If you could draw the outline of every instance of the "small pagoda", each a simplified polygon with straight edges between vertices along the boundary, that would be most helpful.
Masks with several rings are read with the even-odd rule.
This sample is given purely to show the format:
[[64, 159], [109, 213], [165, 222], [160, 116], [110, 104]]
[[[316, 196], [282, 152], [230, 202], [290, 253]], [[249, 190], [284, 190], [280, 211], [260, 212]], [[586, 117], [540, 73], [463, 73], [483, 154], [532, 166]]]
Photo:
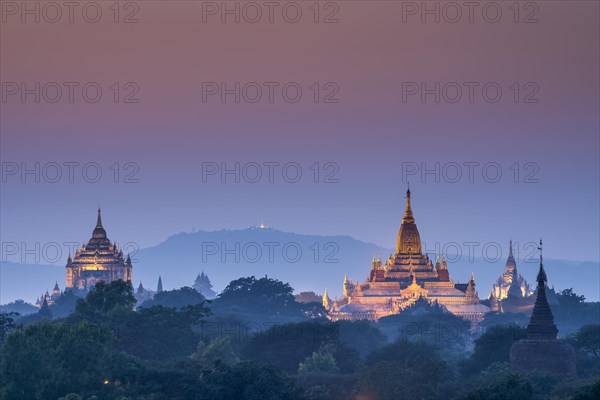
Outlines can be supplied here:
[[554, 322], [553, 315], [546, 297], [546, 289], [547, 277], [543, 265], [542, 242], [540, 239], [540, 268], [537, 277], [537, 296], [529, 324], [526, 330], [527, 337], [514, 343], [510, 349], [510, 363], [512, 371], [521, 372], [530, 372], [534, 370], [539, 370], [572, 377], [576, 377], [576, 369], [575, 352], [569, 344], [557, 340], [558, 330]]

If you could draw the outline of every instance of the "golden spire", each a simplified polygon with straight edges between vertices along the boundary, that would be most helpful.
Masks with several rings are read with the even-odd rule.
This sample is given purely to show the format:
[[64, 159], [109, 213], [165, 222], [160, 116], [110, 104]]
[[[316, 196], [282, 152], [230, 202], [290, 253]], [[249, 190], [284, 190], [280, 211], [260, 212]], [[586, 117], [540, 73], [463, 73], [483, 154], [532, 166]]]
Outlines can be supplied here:
[[421, 254], [421, 242], [418, 230], [416, 226], [411, 205], [411, 193], [409, 188], [406, 193], [406, 206], [400, 229], [399, 230], [396, 243], [396, 249], [397, 253], [408, 254]]
[[322, 298], [322, 304], [325, 309], [329, 309], [330, 305], [330, 297], [329, 299], [327, 288], [325, 288], [325, 290], [324, 294]]
[[344, 277], [343, 288], [343, 294], [344, 298], [347, 298], [348, 296], [348, 288], [347, 290], [348, 280], [347, 275], [346, 273]]
[[411, 193], [409, 188], [408, 187], [406, 194], [406, 206], [403, 219], [402, 222], [406, 222], [413, 223], [415, 222], [411, 206]]

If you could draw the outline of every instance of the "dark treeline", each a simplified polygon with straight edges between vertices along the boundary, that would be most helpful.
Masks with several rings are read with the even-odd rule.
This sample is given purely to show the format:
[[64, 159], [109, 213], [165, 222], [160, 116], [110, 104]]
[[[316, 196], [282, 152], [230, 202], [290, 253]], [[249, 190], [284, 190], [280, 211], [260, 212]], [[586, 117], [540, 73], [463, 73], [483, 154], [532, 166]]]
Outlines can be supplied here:
[[249, 277], [232, 281], [215, 300], [207, 301], [194, 289], [188, 287], [157, 293], [154, 298], [137, 306], [131, 285], [122, 281], [100, 283], [82, 299], [67, 291], [53, 306], [23, 317], [5, 308], [0, 316], [0, 398], [8, 400], [168, 400], [208, 399], [221, 400], [270, 399], [343, 400], [452, 399], [467, 400], [562, 399], [583, 400], [600, 398], [600, 332], [598, 304], [586, 302], [570, 290], [560, 294], [559, 304], [554, 310], [558, 323], [569, 327], [569, 335], [561, 339], [569, 342], [576, 349], [578, 379], [569, 379], [542, 372], [515, 374], [509, 368], [509, 350], [512, 343], [523, 338], [527, 315], [490, 314], [475, 331], [464, 321], [422, 301], [399, 314], [384, 318], [376, 323], [365, 321], [328, 321], [316, 296], [303, 295], [309, 302], [298, 302], [290, 286], [274, 279]]

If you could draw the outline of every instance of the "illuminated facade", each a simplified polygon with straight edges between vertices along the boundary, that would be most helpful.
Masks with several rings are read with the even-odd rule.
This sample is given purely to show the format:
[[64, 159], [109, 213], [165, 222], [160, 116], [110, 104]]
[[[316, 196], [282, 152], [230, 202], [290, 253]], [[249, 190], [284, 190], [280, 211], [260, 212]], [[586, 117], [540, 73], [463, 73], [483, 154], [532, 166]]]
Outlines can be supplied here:
[[533, 294], [533, 292], [528, 284], [521, 274], [518, 274], [516, 262], [513, 255], [512, 239], [509, 246], [509, 254], [505, 265], [505, 269], [502, 275], [501, 275], [493, 286], [492, 291], [490, 295], [490, 299], [502, 300], [507, 298], [510, 295], [514, 297], [527, 297]]
[[83, 244], [81, 249], [77, 250], [74, 259], [69, 255], [66, 267], [66, 288], [81, 290], [91, 288], [99, 281], [103, 281], [108, 283], [120, 279], [127, 282], [132, 280], [132, 264], [129, 256], [125, 259], [123, 255], [123, 251], [118, 249], [116, 243], [111, 243], [107, 236], [106, 232], [102, 225], [101, 216], [101, 210], [98, 209], [97, 223], [90, 239], [87, 244]]
[[416, 225], [411, 206], [411, 193], [409, 189], [406, 194], [406, 207], [396, 242], [396, 253], [392, 255], [383, 263], [380, 258], [373, 259], [369, 276], [365, 282], [353, 282], [344, 276], [343, 288], [344, 298], [338, 301], [331, 301], [326, 294], [323, 299], [323, 304], [329, 313], [329, 318], [333, 320], [376, 319], [397, 313], [414, 304], [420, 297], [431, 303], [436, 303], [446, 311], [473, 322], [480, 321], [490, 308], [480, 303], [473, 275], [467, 284], [455, 284], [450, 277], [446, 261], [437, 259], [435, 265], [428, 255], [422, 253], [420, 235]]

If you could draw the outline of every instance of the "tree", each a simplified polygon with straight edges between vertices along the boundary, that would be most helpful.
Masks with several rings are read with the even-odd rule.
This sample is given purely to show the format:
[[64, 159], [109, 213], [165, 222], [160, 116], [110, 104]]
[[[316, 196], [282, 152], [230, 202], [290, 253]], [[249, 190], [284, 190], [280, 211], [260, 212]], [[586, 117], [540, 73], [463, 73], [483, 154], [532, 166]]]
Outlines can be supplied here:
[[233, 365], [219, 364], [212, 369], [203, 371], [201, 378], [202, 389], [202, 395], [197, 397], [215, 400], [252, 400], [275, 399], [298, 400], [302, 398], [300, 389], [295, 385], [293, 381], [274, 368], [266, 366], [259, 366], [253, 363], [244, 362]]
[[101, 391], [107, 371], [103, 368], [104, 360], [112, 335], [107, 329], [84, 321], [74, 324], [63, 322], [46, 322], [30, 324], [21, 331], [15, 331], [6, 337], [3, 348], [3, 357], [0, 364], [1, 388], [4, 398], [17, 400], [44, 399], [56, 399], [69, 393], [88, 393]]
[[473, 355], [462, 364], [462, 372], [468, 376], [483, 370], [494, 363], [509, 362], [509, 354], [511, 345], [517, 341], [526, 337], [526, 330], [517, 325], [500, 325], [490, 327], [485, 333], [475, 340], [475, 345]]
[[518, 375], [512, 374], [499, 382], [483, 386], [461, 397], [460, 400], [531, 400], [533, 393], [533, 389], [529, 383]]
[[570, 335], [566, 340], [572, 345], [576, 352], [577, 362], [577, 369], [579, 377], [587, 377], [600, 375], [600, 325], [596, 324], [582, 326], [580, 330]]
[[189, 357], [197, 347], [198, 337], [191, 328], [199, 323], [209, 311], [201, 303], [193, 306], [185, 306], [180, 311], [170, 308], [159, 306], [148, 308], [143, 308], [136, 312], [116, 316], [106, 321], [115, 333], [114, 349], [148, 360], [157, 360], [164, 361], [179, 357]]
[[392, 340], [398, 339], [402, 340], [427, 343], [440, 348], [443, 357], [450, 362], [454, 362], [465, 354], [466, 350], [471, 346], [470, 339], [470, 325], [466, 320], [445, 311], [436, 303], [431, 303], [421, 297], [411, 306], [401, 311], [397, 314], [382, 318], [377, 323], [378, 328]]
[[365, 320], [360, 320], [356, 321], [337, 321], [335, 324], [337, 331], [339, 342], [357, 351], [358, 355], [363, 359], [371, 353], [376, 350], [387, 344], [387, 338], [371, 321]]
[[78, 298], [80, 297], [76, 296], [72, 290], [66, 290], [55, 300], [54, 304], [50, 306], [52, 313], [55, 318], [59, 318], [66, 317], [75, 311], [76, 306]]
[[337, 340], [337, 330], [334, 324], [329, 322], [325, 323], [311, 322], [305, 322], [275, 325], [264, 331], [256, 333], [243, 342], [240, 351], [244, 358], [264, 364], [269, 364], [277, 367], [288, 373], [293, 374], [297, 372], [299, 364], [318, 350], [322, 344], [333, 343]]
[[330, 344], [322, 346], [317, 352], [313, 352], [311, 356], [306, 358], [299, 366], [298, 371], [299, 374], [308, 374], [317, 372], [330, 373], [336, 373], [340, 372], [333, 354], [334, 350], [334, 346]]
[[303, 317], [302, 311], [300, 306], [295, 300], [293, 294], [293, 288], [288, 284], [275, 279], [265, 278], [256, 279], [254, 276], [232, 280], [213, 303], [213, 309], [218, 310], [228, 310], [234, 307], [243, 312], [249, 313], [270, 314]]
[[598, 324], [598, 317], [600, 314], [600, 303], [596, 302], [593, 303], [585, 302], [585, 297], [581, 295], [577, 295], [572, 289], [566, 289], [558, 294], [558, 306], [551, 307], [554, 315], [555, 322], [559, 330], [560, 336], [567, 336], [575, 332], [584, 325], [589, 324]]
[[564, 289], [558, 296], [560, 305], [566, 307], [572, 307], [580, 305], [585, 303], [585, 296], [581, 295], [577, 295], [573, 290], [573, 287], [568, 289]]
[[187, 287], [181, 287], [183, 288], [167, 291], [163, 291], [156, 294], [153, 299], [145, 301], [140, 307], [143, 308], [149, 308], [158, 305], [169, 308], [174, 308], [179, 310], [186, 306], [201, 304], [206, 300], [204, 296], [194, 289]]
[[80, 315], [108, 314], [115, 312], [127, 312], [132, 310], [136, 302], [133, 292], [133, 288], [130, 282], [125, 282], [122, 280], [117, 280], [107, 284], [103, 281], [98, 282], [92, 290], [87, 295], [84, 299], [78, 299], [75, 312]]
[[359, 383], [359, 394], [367, 398], [397, 399], [428, 399], [441, 398], [446, 390], [445, 382], [451, 381], [451, 375], [438, 350], [434, 347], [425, 343], [397, 340], [397, 341], [374, 352], [368, 357], [364, 367], [360, 370]]
[[19, 314], [15, 312], [10, 312], [6, 313], [0, 313], [0, 346], [4, 340], [5, 336], [13, 329], [18, 326], [17, 325], [14, 320]]
[[594, 358], [600, 362], [600, 324], [584, 325], [579, 331], [571, 335], [569, 339], [570, 342], [577, 351]]
[[573, 400], [595, 400], [600, 398], [600, 380], [597, 380], [595, 383], [585, 386], [578, 391], [572, 399]]
[[213, 339], [207, 344], [202, 341], [199, 342], [196, 352], [190, 357], [193, 359], [207, 365], [212, 365], [218, 362], [230, 365], [237, 363], [240, 361], [238, 357], [235, 354], [231, 345], [231, 338], [228, 336], [220, 336]]

